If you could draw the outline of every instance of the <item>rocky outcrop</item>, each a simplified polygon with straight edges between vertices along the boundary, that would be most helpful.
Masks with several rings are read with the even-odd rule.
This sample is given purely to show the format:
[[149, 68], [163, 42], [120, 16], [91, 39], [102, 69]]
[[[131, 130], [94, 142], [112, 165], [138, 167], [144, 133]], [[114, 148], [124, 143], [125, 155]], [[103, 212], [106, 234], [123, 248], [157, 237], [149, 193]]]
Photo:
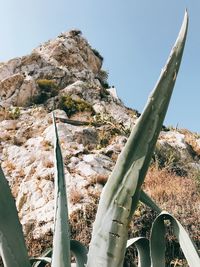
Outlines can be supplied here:
[[101, 84], [97, 78], [102, 66], [102, 59], [90, 46], [86, 40], [82, 37], [80, 33], [75, 34], [73, 33], [79, 31], [70, 31], [72, 32], [62, 34], [54, 40], [47, 42], [35, 49], [33, 51], [30, 55], [10, 60], [6, 63], [0, 65], [0, 105], [5, 107], [6, 106], [14, 105], [27, 106], [34, 103], [34, 98], [41, 95], [41, 89], [37, 82], [40, 79], [50, 80], [54, 81], [55, 85], [61, 89], [78, 80], [92, 82], [97, 85]]
[[[34, 239], [41, 238], [53, 229], [54, 203], [54, 161], [53, 157], [54, 131], [52, 124], [52, 111], [54, 110], [57, 120], [58, 131], [63, 155], [69, 203], [69, 215], [74, 217], [74, 212], [81, 211], [87, 217], [86, 205], [93, 209], [92, 203], [97, 203], [102, 189], [115, 164], [116, 159], [126, 143], [129, 134], [138, 117], [138, 112], [125, 107], [118, 97], [115, 88], [105, 88], [105, 81], [100, 80], [102, 68], [102, 57], [94, 50], [76, 29], [68, 33], [63, 33], [55, 39], [39, 46], [30, 55], [14, 59], [0, 65], [0, 161], [15, 198], [21, 221], [26, 235], [31, 234]], [[168, 130], [160, 133], [154, 158], [160, 167], [166, 167], [180, 175], [186, 175], [190, 169], [200, 170], [200, 137], [185, 130]]]

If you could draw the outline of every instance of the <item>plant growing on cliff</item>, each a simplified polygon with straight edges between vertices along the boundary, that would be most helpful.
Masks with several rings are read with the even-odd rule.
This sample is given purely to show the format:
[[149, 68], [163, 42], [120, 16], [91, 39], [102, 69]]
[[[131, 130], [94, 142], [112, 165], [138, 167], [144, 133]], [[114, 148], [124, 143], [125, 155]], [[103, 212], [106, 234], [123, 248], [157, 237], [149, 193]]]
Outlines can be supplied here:
[[14, 120], [19, 118], [21, 113], [20, 109], [19, 107], [15, 107], [5, 108], [2, 107], [0, 110], [0, 118], [6, 120], [10, 119]]
[[96, 57], [97, 56], [102, 62], [103, 60], [103, 58], [99, 52], [100, 51], [95, 50], [97, 49], [92, 49], [92, 50]]
[[[124, 263], [124, 256], [126, 248], [134, 243], [139, 251], [139, 267], [160, 267], [165, 266], [165, 239], [165, 229], [164, 225], [166, 221], [171, 222], [175, 234], [178, 238], [183, 251], [191, 267], [199, 267], [200, 261], [198, 254], [189, 237], [178, 221], [171, 215], [166, 212], [161, 212], [154, 222], [151, 231], [150, 242], [145, 238], [141, 237], [128, 240], [128, 226], [138, 203], [139, 199], [160, 212], [159, 208], [141, 189], [151, 158], [168, 106], [175, 82], [180, 64], [184, 47], [186, 37], [188, 21], [188, 17], [186, 12], [182, 27], [177, 40], [158, 82], [144, 110], [137, 123], [133, 129], [124, 149], [119, 157], [115, 167], [104, 188], [101, 196], [95, 221], [92, 234], [92, 238], [88, 254], [86, 248], [77, 241], [70, 241], [68, 218], [67, 200], [62, 156], [55, 121], [55, 213], [53, 247], [53, 252], [49, 251], [40, 258], [32, 260], [33, 266], [42, 267], [47, 261], [54, 267], [71, 267], [71, 261], [70, 250], [75, 255], [77, 267], [122, 267]], [[8, 185], [1, 169], [0, 170], [0, 252], [6, 267], [27, 267], [31, 266], [26, 249], [21, 227], [18, 219], [15, 205]]]
[[64, 95], [66, 96], [62, 96], [59, 104], [59, 108], [64, 110], [68, 116], [72, 116], [74, 114], [78, 112], [82, 112], [85, 111], [93, 113], [94, 111], [92, 107], [92, 105], [85, 101], [81, 99], [74, 99], [69, 95]]
[[38, 86], [43, 90], [48, 90], [46, 91], [56, 89], [57, 87], [54, 81], [53, 80], [45, 79], [38, 79], [37, 82]]
[[[96, 78], [99, 80], [103, 87], [103, 88], [107, 89], [105, 88], [109, 88], [108, 79], [108, 71], [101, 69], [97, 74]], [[106, 92], [105, 93], [106, 95]]]

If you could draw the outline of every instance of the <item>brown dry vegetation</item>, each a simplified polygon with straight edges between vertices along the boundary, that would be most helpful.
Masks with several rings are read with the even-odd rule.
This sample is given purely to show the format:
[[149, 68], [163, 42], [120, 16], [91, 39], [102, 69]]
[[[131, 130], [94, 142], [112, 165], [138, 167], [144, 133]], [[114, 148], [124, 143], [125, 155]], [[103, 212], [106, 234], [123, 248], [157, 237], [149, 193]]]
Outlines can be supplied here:
[[149, 171], [145, 180], [144, 188], [147, 193], [151, 196], [162, 209], [167, 211], [173, 214], [184, 226], [190, 233], [192, 237], [196, 242], [200, 241], [199, 237], [200, 231], [199, 227], [200, 223], [200, 193], [198, 189], [198, 186], [194, 178], [189, 176], [185, 177], [178, 176], [173, 173], [170, 173], [165, 169], [158, 170], [154, 165], [149, 170]]
[[[200, 249], [200, 193], [198, 181], [199, 181], [196, 177], [197, 174], [193, 172], [188, 176], [181, 177], [171, 171], [167, 168], [159, 169], [156, 164], [152, 164], [147, 174], [143, 188], [154, 200], [162, 209], [168, 211], [177, 218], [188, 231], [191, 237], [195, 242], [198, 249]], [[72, 239], [78, 240], [88, 246], [91, 238], [92, 226], [95, 216], [100, 194], [88, 191], [90, 199], [88, 203], [83, 205], [84, 208], [73, 211], [70, 216], [71, 234]], [[129, 236], [132, 237], [142, 236], [149, 237], [151, 226], [157, 214], [145, 205], [140, 203], [131, 223], [129, 231]], [[167, 237], [168, 241], [166, 247], [166, 267], [172, 267], [179, 266], [186, 267], [188, 266], [186, 262], [176, 239], [172, 234], [172, 231], [169, 227]], [[30, 255], [35, 256], [39, 256], [46, 247], [50, 247], [52, 242], [52, 233], [50, 233], [40, 240], [35, 240], [30, 233], [26, 238]], [[132, 247], [126, 252], [127, 266], [134, 267], [133, 259], [137, 259], [137, 251]], [[81, 196], [75, 189], [70, 192], [69, 198], [72, 203], [80, 202]], [[99, 177], [94, 183], [104, 184], [106, 177]]]
[[[188, 232], [190, 236], [193, 240], [200, 251], [200, 195], [199, 186], [196, 177], [193, 177], [197, 174], [193, 173], [185, 177], [179, 176], [172, 172], [168, 172], [166, 168], [162, 169], [158, 169], [154, 164], [149, 170], [144, 184], [144, 189], [155, 201], [162, 209], [167, 211], [176, 217], [181, 223]], [[168, 229], [168, 240], [166, 248], [167, 266], [189, 266], [185, 263], [183, 254], [176, 239], [172, 234], [172, 229]]]
[[76, 205], [74, 204], [80, 203], [83, 198], [82, 192], [74, 187], [72, 187], [71, 189], [70, 187], [69, 198], [70, 203]]
[[[168, 171], [167, 168], [158, 169], [154, 163], [150, 168], [145, 179], [144, 188], [145, 192], [149, 194], [162, 209], [166, 210], [176, 217], [188, 231], [191, 237], [195, 242], [199, 250], [200, 248], [200, 231], [199, 227], [200, 223], [200, 193], [197, 182], [192, 175], [189, 177], [182, 177]], [[71, 234], [72, 239], [76, 239], [88, 246], [91, 238], [92, 225], [94, 221], [99, 199], [99, 194], [90, 194], [90, 203], [84, 205], [84, 208], [72, 212], [70, 216]], [[130, 225], [129, 234], [130, 237], [144, 236], [149, 237], [151, 226], [157, 214], [145, 205], [140, 203], [136, 212]], [[186, 262], [176, 239], [172, 234], [172, 231], [169, 226], [167, 237], [166, 254], [166, 266], [169, 267], [179, 266], [186, 267], [188, 266]], [[27, 241], [29, 249], [31, 255], [39, 255], [47, 244], [51, 246], [51, 233], [49, 237], [48, 235], [42, 240], [35, 240], [30, 236], [28, 236]], [[134, 266], [133, 260], [138, 258], [135, 248], [130, 248], [126, 254], [127, 266], [133, 267]], [[81, 197], [73, 191], [70, 197], [71, 202], [76, 202]]]
[[[195, 242], [198, 248], [200, 248], [200, 242], [199, 235], [200, 231], [199, 227], [200, 223], [199, 219], [200, 211], [199, 209], [200, 205], [200, 194], [197, 183], [192, 175], [189, 177], [182, 177], [175, 174], [176, 173], [168, 172], [168, 168], [158, 169], [154, 163], [149, 170], [144, 185], [144, 189], [155, 201], [163, 210], [166, 210], [176, 217], [188, 231], [191, 237]], [[93, 221], [95, 217], [99, 196], [97, 196], [90, 200], [92, 203], [85, 206], [85, 210], [76, 210], [71, 216], [72, 237], [88, 245], [90, 241]], [[149, 208], [140, 203], [136, 212], [130, 225], [129, 234], [130, 237], [144, 236], [149, 237], [151, 226], [157, 214]], [[184, 259], [182, 252], [176, 239], [172, 234], [172, 231], [169, 227], [167, 237], [168, 241], [166, 247], [166, 266], [180, 266], [184, 267], [188, 266]], [[128, 266], [134, 266], [133, 260], [137, 255], [135, 248], [130, 248], [126, 255]]]

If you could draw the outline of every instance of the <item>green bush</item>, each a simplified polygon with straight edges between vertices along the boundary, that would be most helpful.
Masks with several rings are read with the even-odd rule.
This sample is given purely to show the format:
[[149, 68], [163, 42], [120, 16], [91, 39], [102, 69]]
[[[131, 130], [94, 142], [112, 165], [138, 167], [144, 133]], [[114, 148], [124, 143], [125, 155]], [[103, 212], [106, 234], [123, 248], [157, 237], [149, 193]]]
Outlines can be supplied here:
[[92, 49], [92, 50], [95, 55], [96, 56], [102, 61], [103, 61], [103, 57], [101, 55], [96, 49]]
[[59, 104], [59, 108], [64, 110], [67, 114], [69, 116], [71, 116], [76, 113], [85, 111], [93, 113], [94, 111], [92, 107], [92, 105], [85, 101], [81, 99], [74, 99], [69, 95], [65, 95], [67, 96], [62, 96]]
[[39, 79], [36, 81], [41, 90], [51, 91], [57, 89], [57, 86], [54, 80], [44, 79]]

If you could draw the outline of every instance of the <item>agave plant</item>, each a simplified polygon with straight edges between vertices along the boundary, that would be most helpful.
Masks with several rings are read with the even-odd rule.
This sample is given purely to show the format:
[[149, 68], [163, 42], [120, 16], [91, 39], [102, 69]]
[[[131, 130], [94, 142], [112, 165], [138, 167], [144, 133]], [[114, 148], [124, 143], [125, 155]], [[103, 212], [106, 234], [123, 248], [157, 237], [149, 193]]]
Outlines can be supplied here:
[[[200, 260], [196, 249], [186, 232], [181, 225], [173, 216], [159, 208], [149, 196], [144, 193], [141, 189], [151, 158], [168, 106], [177, 75], [181, 61], [186, 38], [188, 23], [188, 16], [186, 11], [180, 32], [167, 62], [143, 112], [140, 118], [132, 131], [127, 143], [119, 157], [115, 167], [102, 192], [93, 229], [91, 241], [88, 252], [85, 246], [79, 242], [74, 240], [70, 240], [70, 232], [67, 218], [68, 218], [67, 200], [62, 156], [58, 138], [58, 134], [54, 116], [53, 117], [55, 128], [55, 214], [54, 227], [53, 248], [45, 252], [41, 257], [33, 259], [29, 259], [22, 231], [14, 201], [12, 197], [10, 189], [2, 171], [0, 167], [0, 251], [5, 267], [43, 267], [47, 263], [51, 263], [52, 267], [71, 267], [71, 252], [74, 254], [77, 267], [122, 267], [124, 263], [124, 256], [127, 247], [134, 244], [138, 250], [139, 260], [139, 267], [161, 267], [165, 266], [165, 229], [164, 224], [165, 220], [169, 220], [180, 243], [182, 249], [188, 262], [191, 267], [196, 267], [200, 266]], [[153, 224], [151, 232], [150, 241], [142, 237], [134, 238], [128, 241], [128, 226], [131, 220], [139, 200], [142, 201], [160, 213]]]
[[[180, 65], [186, 39], [188, 24], [188, 15], [186, 11], [180, 32], [166, 64], [143, 112], [137, 123], [133, 129], [129, 138], [123, 150], [118, 159], [114, 169], [105, 186], [101, 195], [97, 213], [93, 228], [92, 237], [89, 249], [87, 266], [104, 266], [106, 267], [123, 266], [124, 258], [128, 235], [128, 226], [141, 196], [141, 189], [154, 149], [168, 106]], [[144, 257], [140, 257], [141, 261], [140, 266], [165, 266], [164, 255], [164, 251], [163, 238], [161, 243], [163, 246], [158, 246], [159, 242], [158, 235], [155, 235], [155, 225], [152, 230], [150, 252], [144, 255], [148, 255], [144, 262]], [[187, 250], [195, 252], [188, 260], [191, 266], [198, 266], [199, 260], [198, 256], [195, 250], [185, 246], [185, 241], [182, 240], [182, 234], [179, 234], [181, 246], [187, 258]], [[175, 219], [166, 213], [164, 213], [157, 218], [154, 224], [163, 229], [158, 221], [163, 221], [159, 218], [169, 218], [176, 227], [179, 225]], [[161, 255], [161, 260], [157, 260], [156, 256]], [[182, 232], [182, 228], [178, 227], [179, 231]], [[187, 240], [187, 245], [192, 243]], [[137, 243], [140, 241], [137, 238]]]

